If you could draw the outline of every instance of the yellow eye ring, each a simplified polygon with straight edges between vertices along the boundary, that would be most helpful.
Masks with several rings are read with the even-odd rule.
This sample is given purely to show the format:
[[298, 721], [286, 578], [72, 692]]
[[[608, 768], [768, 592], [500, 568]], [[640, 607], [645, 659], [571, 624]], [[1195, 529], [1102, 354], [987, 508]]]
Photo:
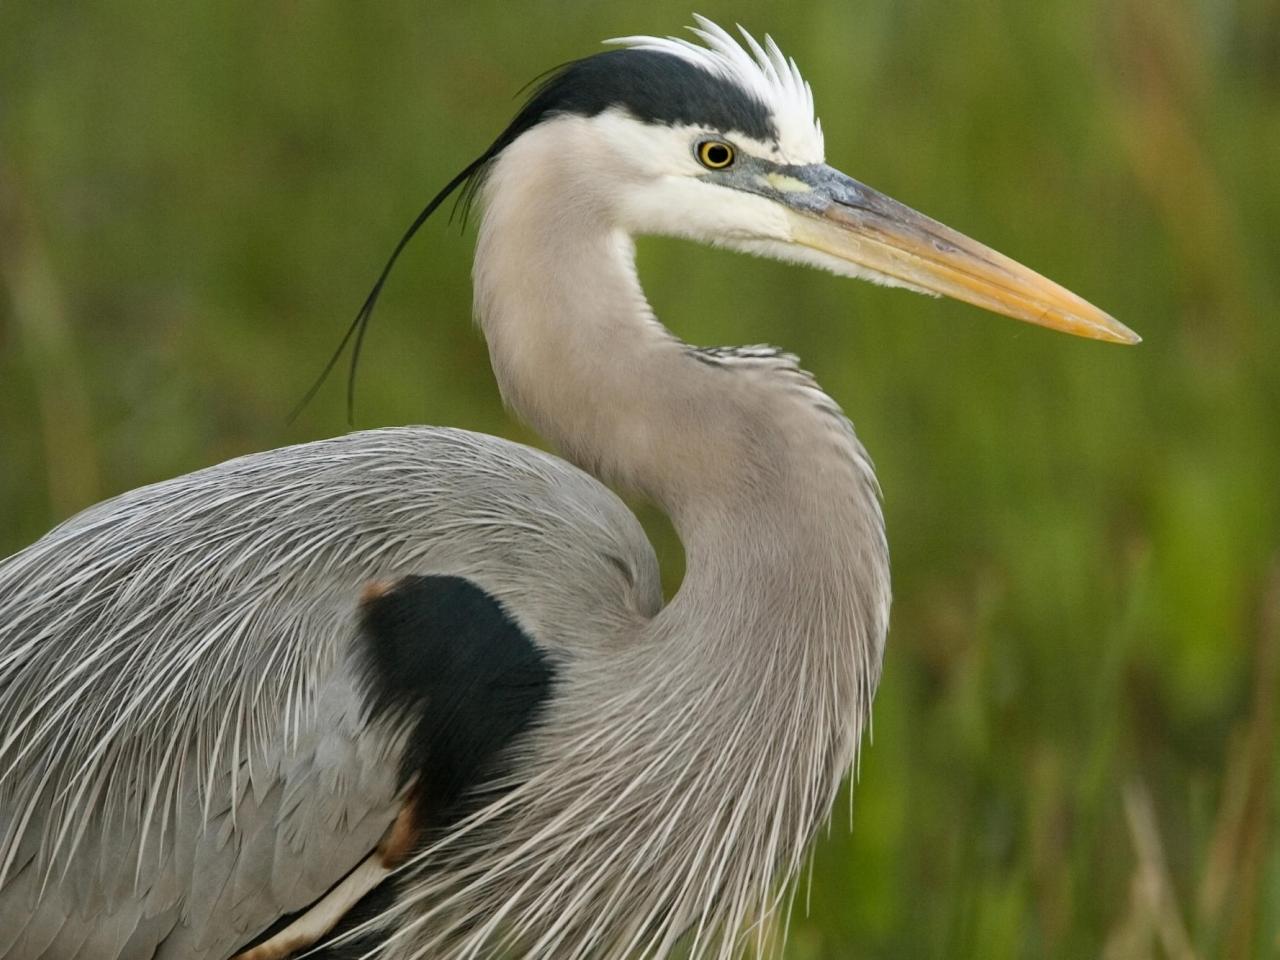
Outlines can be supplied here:
[[707, 140], [699, 143], [696, 151], [699, 162], [709, 169], [716, 170], [725, 169], [733, 164], [735, 157], [734, 148], [728, 143], [717, 140]]

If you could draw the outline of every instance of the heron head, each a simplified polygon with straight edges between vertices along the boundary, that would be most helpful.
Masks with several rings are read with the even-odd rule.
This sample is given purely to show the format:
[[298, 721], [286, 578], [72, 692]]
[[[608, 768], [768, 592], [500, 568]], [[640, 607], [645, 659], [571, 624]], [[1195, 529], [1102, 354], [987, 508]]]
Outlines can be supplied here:
[[617, 48], [566, 65], [549, 76], [481, 161], [514, 159], [536, 141], [548, 146], [535, 161], [574, 188], [566, 191], [628, 233], [674, 235], [770, 257], [817, 266], [840, 274], [963, 300], [1001, 314], [1086, 337], [1132, 344], [1140, 338], [1112, 317], [1044, 277], [842, 173], [825, 162], [823, 138], [810, 89], [795, 65], [768, 36], [762, 45], [743, 30], [741, 42], [700, 16], [692, 32], [701, 43], [675, 38], [632, 37], [611, 41]]

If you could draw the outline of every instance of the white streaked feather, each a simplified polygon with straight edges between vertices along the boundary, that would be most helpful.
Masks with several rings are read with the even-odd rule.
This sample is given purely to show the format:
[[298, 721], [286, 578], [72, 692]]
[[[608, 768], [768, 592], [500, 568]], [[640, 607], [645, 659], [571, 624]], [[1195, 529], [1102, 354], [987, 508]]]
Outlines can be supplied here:
[[[367, 853], [394, 816], [400, 733], [365, 727], [352, 664], [344, 662], [357, 596], [369, 578], [440, 571], [470, 576], [507, 601], [529, 570], [557, 569], [566, 575], [519, 608], [553, 647], [575, 631], [607, 629], [613, 618], [636, 619], [657, 608], [657, 566], [634, 518], [611, 493], [576, 469], [530, 449], [465, 432], [419, 428], [375, 432], [262, 454], [134, 492], [91, 509], [0, 565], [0, 919], [18, 898], [52, 923], [93, 924], [99, 911], [169, 919], [164, 935], [187, 957], [221, 957], [281, 913], [304, 906]], [[635, 580], [626, 582], [608, 555], [623, 557]]]

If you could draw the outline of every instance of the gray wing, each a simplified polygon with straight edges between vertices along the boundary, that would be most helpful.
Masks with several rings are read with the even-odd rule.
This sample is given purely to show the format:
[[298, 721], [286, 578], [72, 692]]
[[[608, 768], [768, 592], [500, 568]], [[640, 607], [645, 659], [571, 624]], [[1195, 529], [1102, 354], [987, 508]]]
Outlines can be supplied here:
[[0, 565], [0, 956], [17, 960], [150, 960], [157, 957], [220, 960], [277, 919], [317, 899], [371, 850], [399, 810], [401, 731], [368, 722], [355, 657], [357, 600], [368, 581], [442, 572], [470, 579], [510, 607], [537, 642], [567, 655], [584, 643], [603, 642], [661, 603], [653, 552], [631, 513], [605, 488], [564, 462], [518, 445], [462, 431], [404, 428], [369, 432], [247, 457], [124, 495], [86, 511]]

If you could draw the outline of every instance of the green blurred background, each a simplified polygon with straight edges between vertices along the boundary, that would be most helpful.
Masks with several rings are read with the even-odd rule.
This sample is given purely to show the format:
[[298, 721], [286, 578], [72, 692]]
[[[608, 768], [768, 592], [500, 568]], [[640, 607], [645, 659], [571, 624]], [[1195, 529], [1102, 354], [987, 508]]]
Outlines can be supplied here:
[[[947, 303], [660, 239], [640, 242], [641, 272], [660, 317], [693, 343], [775, 342], [797, 352], [854, 419], [883, 480], [897, 596], [885, 674], [849, 830], [844, 809], [817, 848], [811, 898], [801, 889], [789, 958], [1256, 957], [1280, 955], [1280, 846], [1275, 779], [1280, 607], [1280, 7], [1272, 0], [809, 0], [704, 0], [698, 12], [775, 35], [813, 82], [833, 164], [1062, 281], [1145, 335], [1132, 350], [1071, 339]], [[94, 500], [238, 454], [345, 431], [340, 377], [290, 426], [285, 418], [320, 368], [402, 229], [436, 188], [484, 147], [515, 109], [514, 93], [531, 77], [618, 34], [676, 32], [690, 20], [689, 0], [620, 4], [480, 0], [451, 9], [425, 2], [6, 2], [0, 3], [0, 553], [11, 552]], [[383, 298], [361, 370], [357, 426], [430, 421], [534, 440], [505, 416], [469, 316], [471, 235], [430, 225], [404, 257]], [[674, 587], [681, 553], [661, 519], [642, 509]]]

